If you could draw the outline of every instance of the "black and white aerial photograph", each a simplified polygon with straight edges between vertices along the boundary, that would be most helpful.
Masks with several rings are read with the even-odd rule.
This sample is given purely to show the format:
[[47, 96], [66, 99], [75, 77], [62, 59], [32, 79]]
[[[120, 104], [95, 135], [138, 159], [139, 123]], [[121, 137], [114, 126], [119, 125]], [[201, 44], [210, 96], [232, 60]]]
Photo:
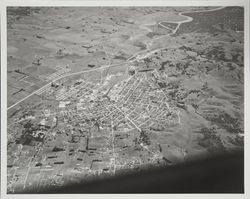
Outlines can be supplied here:
[[245, 193], [244, 176], [244, 84], [245, 57], [244, 52], [245, 20], [244, 16], [246, 9], [245, 5], [212, 6], [168, 6], [126, 5], [104, 6], [100, 3], [95, 6], [6, 6], [6, 75], [6, 95], [6, 121], [6, 166], [6, 175], [5, 184], [7, 196], [23, 194], [150, 193]]

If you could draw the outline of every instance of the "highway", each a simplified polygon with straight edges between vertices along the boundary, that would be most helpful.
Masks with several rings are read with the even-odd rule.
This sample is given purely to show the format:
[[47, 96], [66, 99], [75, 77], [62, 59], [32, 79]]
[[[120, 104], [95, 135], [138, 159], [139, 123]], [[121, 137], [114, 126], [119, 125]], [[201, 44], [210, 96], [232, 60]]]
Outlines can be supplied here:
[[[81, 74], [94, 71], [100, 70], [111, 67], [116, 66], [117, 66], [128, 63], [134, 58], [139, 59], [143, 59], [158, 51], [162, 50], [164, 48], [157, 49], [149, 52], [147, 51], [149, 50], [148, 48], [145, 50], [143, 50], [136, 53], [127, 59], [126, 62], [110, 65], [110, 62], [109, 65], [101, 66], [101, 67], [89, 70], [72, 73], [61, 76], [46, 84], [44, 86], [37, 90], [33, 92], [19, 101], [12, 105], [7, 108], [7, 111], [19, 104], [30, 97], [40, 92], [52, 83], [57, 81], [63, 78], [68, 77], [74, 75]], [[177, 23], [177, 25], [175, 29], [170, 33], [154, 39], [152, 39], [153, 41], [164, 37], [170, 36], [175, 34], [179, 28], [182, 23], [187, 23], [192, 21], [193, 19], [194, 18], [185, 15], [185, 14], [199, 12], [209, 12], [223, 9], [224, 7], [220, 7], [216, 8], [207, 10], [187, 11], [178, 13], [178, 15], [187, 18], [184, 20], [179, 22], [165, 21], [163, 22], [176, 23]], [[145, 56], [137, 57], [140, 54], [145, 52], [148, 52]], [[168, 29], [170, 29], [161, 24], [161, 22], [159, 22], [160, 25]], [[147, 42], [147, 48], [149, 44]], [[149, 41], [150, 44], [152, 41]]]
[[130, 63], [127, 60], [126, 62], [110, 65], [101, 66], [101, 67], [89, 70], [81, 71], [77, 72], [64, 75], [57, 78], [52, 81], [51, 81], [43, 86], [39, 89], [33, 92], [19, 101], [7, 108], [7, 110], [9, 110], [23, 101], [27, 99], [35, 94], [40, 94], [38, 93], [44, 90], [42, 89], [44, 89], [52, 83], [64, 78], [67, 77], [74, 75], [81, 74], [94, 71], [100, 70], [111, 67], [123, 65], [122, 64]]

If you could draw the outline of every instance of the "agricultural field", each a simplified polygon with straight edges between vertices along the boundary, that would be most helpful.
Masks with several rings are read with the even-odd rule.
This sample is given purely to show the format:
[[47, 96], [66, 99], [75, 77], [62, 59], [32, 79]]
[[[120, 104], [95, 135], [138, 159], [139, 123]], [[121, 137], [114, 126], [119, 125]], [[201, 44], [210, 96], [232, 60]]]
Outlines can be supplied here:
[[203, 157], [209, 157], [244, 149], [244, 9], [239, 7], [68, 7], [28, 8], [10, 7], [8, 11], [8, 129], [8, 193], [39, 193], [47, 189], [58, 188], [71, 184], [120, 175], [130, 171], [139, 171], [152, 167], [171, 166]]

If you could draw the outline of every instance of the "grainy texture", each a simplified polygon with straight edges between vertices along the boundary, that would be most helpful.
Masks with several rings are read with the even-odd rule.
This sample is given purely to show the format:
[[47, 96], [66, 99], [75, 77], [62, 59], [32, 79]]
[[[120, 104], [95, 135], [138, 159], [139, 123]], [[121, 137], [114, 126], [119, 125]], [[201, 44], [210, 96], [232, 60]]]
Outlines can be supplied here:
[[60, 188], [75, 183], [96, 179], [103, 179], [132, 171], [140, 171], [148, 168], [175, 165], [202, 157], [208, 157], [223, 153], [230, 153], [244, 148], [243, 116], [244, 112], [244, 39], [244, 9], [240, 7], [108, 7], [9, 7], [7, 12], [8, 26], [8, 159], [8, 193], [39, 192], [47, 188]]

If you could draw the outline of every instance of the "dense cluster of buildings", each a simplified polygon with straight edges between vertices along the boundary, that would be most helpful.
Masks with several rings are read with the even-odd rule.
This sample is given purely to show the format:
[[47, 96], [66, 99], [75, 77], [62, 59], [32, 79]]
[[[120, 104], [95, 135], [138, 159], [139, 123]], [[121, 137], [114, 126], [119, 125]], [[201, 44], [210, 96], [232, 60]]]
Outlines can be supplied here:
[[[46, 88], [40, 95], [47, 96], [53, 96], [58, 103], [57, 107], [48, 107], [44, 108], [40, 116], [32, 116], [32, 119], [27, 119], [31, 126], [29, 135], [24, 128], [20, 134], [25, 132], [25, 136], [22, 139], [29, 137], [29, 143], [38, 143], [38, 150], [34, 153], [34, 144], [26, 147], [28, 151], [33, 151], [33, 158], [30, 157], [30, 152], [24, 155], [30, 163], [23, 169], [23, 173], [18, 173], [19, 178], [13, 178], [13, 169], [9, 174], [10, 181], [9, 186], [9, 190], [19, 190], [31, 188], [42, 188], [61, 185], [68, 182], [72, 182], [90, 177], [94, 175], [106, 174], [111, 175], [123, 169], [127, 169], [162, 161], [162, 156], [157, 147], [153, 144], [151, 145], [150, 139], [147, 135], [147, 131], [153, 130], [158, 131], [162, 130], [169, 125], [178, 125], [179, 119], [178, 111], [173, 107], [169, 106], [167, 97], [159, 87], [159, 82], [167, 82], [167, 75], [163, 72], [160, 73], [156, 70], [138, 70], [134, 67], [130, 67], [126, 74], [128, 78], [111, 85], [113, 75], [107, 77], [105, 81], [100, 84], [96, 84], [87, 79], [81, 78], [74, 80], [69, 84], [60, 82], [56, 82]], [[18, 165], [16, 161], [9, 164], [9, 167], [17, 169]], [[37, 176], [36, 179], [29, 176]], [[26, 144], [24, 140], [21, 144]], [[17, 179], [23, 179], [22, 182]]]

